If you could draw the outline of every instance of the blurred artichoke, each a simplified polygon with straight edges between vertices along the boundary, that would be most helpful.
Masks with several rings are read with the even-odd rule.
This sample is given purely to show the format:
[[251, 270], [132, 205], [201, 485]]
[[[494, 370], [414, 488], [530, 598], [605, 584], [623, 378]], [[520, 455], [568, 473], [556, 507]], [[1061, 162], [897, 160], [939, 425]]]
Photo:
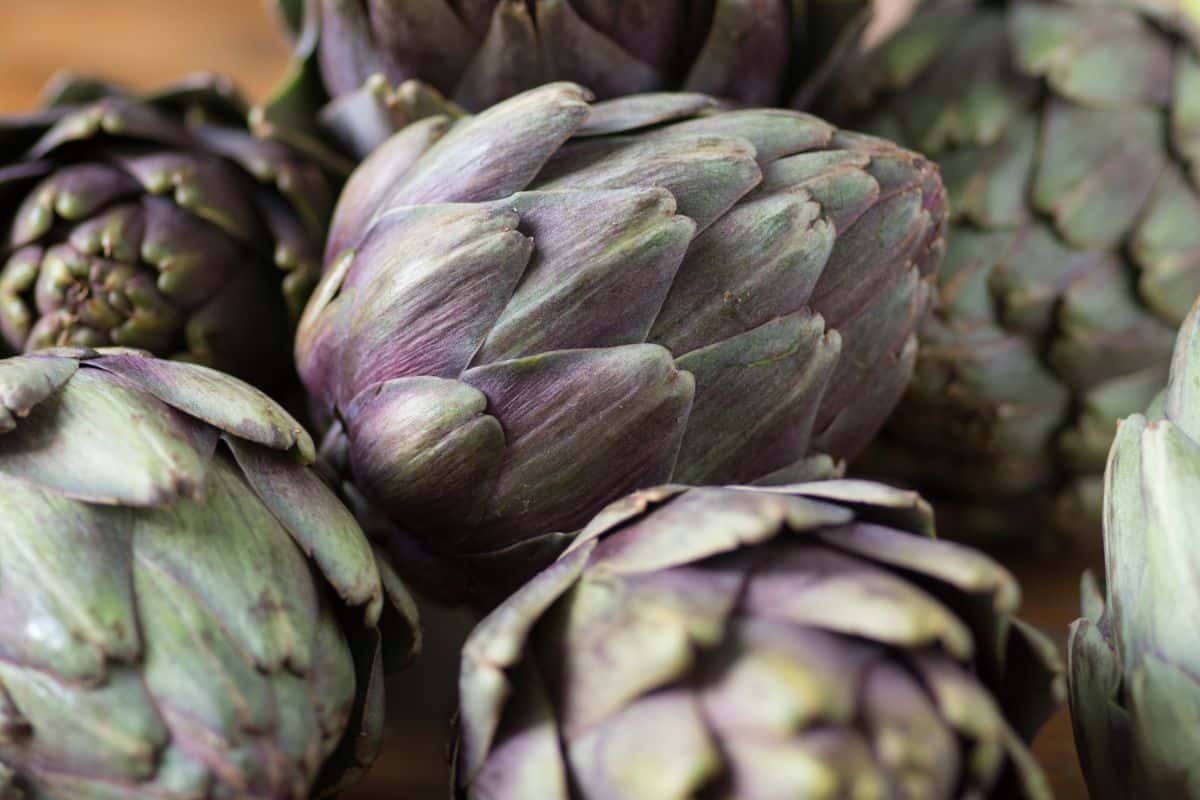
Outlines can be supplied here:
[[668, 89], [700, 92], [748, 105], [806, 105], [842, 55], [850, 52], [871, 19], [871, 0], [632, 0], [472, 0], [278, 0], [277, 4], [296, 42], [297, 63], [268, 113], [295, 128], [323, 129], [360, 157], [423, 109], [452, 101], [474, 112], [547, 82], [565, 80], [587, 85], [601, 99]]
[[708, 483], [797, 480], [830, 467], [816, 452], [840, 459], [854, 456], [879, 429], [909, 379], [916, 349], [914, 330], [924, 315], [942, 245], [943, 191], [934, 166], [883, 141], [841, 133], [813, 116], [778, 110], [720, 111], [701, 94], [646, 95], [588, 105], [584, 89], [553, 83], [452, 125], [444, 116], [425, 119], [394, 136], [355, 171], [338, 205], [327, 246], [327, 271], [300, 323], [297, 365], [320, 417], [335, 422], [322, 448], [353, 482], [373, 512], [398, 527], [399, 559], [445, 595], [493, 597], [513, 589], [556, 555], [571, 532], [612, 499], [667, 480]]
[[1196, 616], [1200, 611], [1200, 415], [1200, 301], [1182, 326], [1165, 395], [1148, 418], [1137, 414], [1121, 423], [1109, 459], [1105, 485], [1104, 524], [1107, 600], [1103, 599], [1090, 575], [1084, 579], [1083, 617], [1072, 625], [1068, 648], [1071, 710], [1077, 744], [1091, 796], [1097, 800], [1200, 798], [1200, 650], [1197, 646]]
[[1194, 30], [1172, 2], [1020, 0], [1005, 4], [950, 1], [930, 4], [858, 70], [847, 74], [843, 98], [875, 106], [865, 117], [845, 114], [858, 125], [936, 158], [944, 174], [954, 216], [940, 282], [942, 303], [924, 332], [916, 375], [881, 448], [873, 453], [874, 473], [920, 485], [941, 509], [975, 515], [970, 527], [998, 527], [1001, 534], [1044, 530], [1049, 518], [1062, 530], [1079, 529], [1098, 542], [1103, 464], [1118, 418], [1146, 407], [1165, 379], [1174, 333], [1200, 289], [1200, 55]]
[[[418, 643], [411, 601], [348, 512], [305, 464], [313, 459], [313, 441], [278, 406], [250, 386], [203, 367], [156, 359], [131, 351], [59, 350], [0, 360], [0, 768], [0, 796], [89, 800], [124, 798], [303, 798], [332, 792], [374, 759], [379, 743], [382, 701], [381, 648], [400, 659]], [[395, 628], [381, 644], [381, 620]]]
[[320, 272], [320, 249], [334, 194], [322, 170], [280, 143], [258, 140], [245, 129], [245, 107], [231, 87], [218, 78], [199, 76], [164, 92], [140, 98], [95, 81], [60, 80], [51, 88], [45, 108], [30, 115], [0, 118], [0, 195], [0, 351], [21, 352], [54, 346], [130, 346], [219, 368], [267, 387], [289, 374], [290, 316], [294, 324]]
[[662, 487], [640, 492], [601, 511], [567, 552], [479, 624], [463, 649], [456, 784], [461, 798], [621, 798], [625, 800], [705, 797], [770, 798], [1049, 798], [1048, 784], [1024, 744], [1061, 699], [1061, 665], [1052, 643], [1013, 617], [1020, 591], [1010, 573], [979, 552], [933, 539], [929, 507], [915, 495], [860, 481], [830, 481], [770, 489]]

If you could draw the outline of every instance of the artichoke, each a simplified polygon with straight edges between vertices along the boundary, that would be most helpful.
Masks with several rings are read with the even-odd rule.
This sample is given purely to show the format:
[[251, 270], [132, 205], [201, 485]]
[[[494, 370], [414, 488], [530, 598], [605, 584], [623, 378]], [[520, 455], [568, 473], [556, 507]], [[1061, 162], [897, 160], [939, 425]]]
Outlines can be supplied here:
[[682, 89], [729, 99], [745, 105], [807, 105], [842, 56], [850, 52], [872, 18], [871, 0], [633, 0], [473, 0], [278, 0], [277, 4], [296, 42], [297, 62], [267, 114], [270, 118], [287, 120], [289, 127], [331, 134], [345, 149], [362, 156], [422, 109], [452, 103], [475, 112], [547, 82], [562, 80], [585, 84], [602, 99], [661, 90]]
[[704, 797], [771, 798], [1049, 798], [1047, 781], [1024, 744], [1054, 707], [1062, 692], [1061, 665], [1053, 644], [1014, 617], [1020, 590], [1011, 575], [991, 559], [964, 546], [933, 540], [929, 507], [914, 494], [858, 481], [825, 481], [769, 489], [660, 487], [637, 493], [602, 510], [566, 553], [476, 626], [463, 649], [456, 784], [461, 799], [620, 797], [624, 800]]
[[702, 483], [795, 481], [856, 454], [881, 426], [909, 378], [942, 242], [943, 191], [934, 166], [883, 141], [842, 133], [812, 116], [781, 110], [721, 111], [702, 94], [644, 95], [592, 104], [579, 86], [551, 83], [454, 124], [438, 115], [411, 125], [387, 141], [351, 176], [333, 217], [324, 274], [297, 332], [297, 363], [319, 419], [333, 423], [321, 447], [356, 490], [362, 517], [393, 528], [397, 559], [413, 577], [455, 599], [496, 598], [531, 577], [593, 513], [630, 491], [671, 480]]
[[290, 375], [291, 329], [320, 273], [320, 249], [333, 201], [333, 188], [322, 168], [281, 143], [258, 139], [245, 128], [246, 108], [234, 90], [220, 78], [201, 76], [144, 98], [92, 81], [65, 79], [52, 85], [44, 109], [25, 115], [0, 118], [0, 294], [0, 352], [19, 353], [53, 346], [124, 346], [212, 366], [267, 387]]
[[131, 350], [63, 349], [0, 360], [0, 750], [0, 796], [84, 800], [127, 798], [306, 798], [335, 791], [374, 759], [381, 731], [382, 653], [400, 660], [418, 644], [412, 601], [348, 512], [309, 467], [314, 442], [280, 407], [244, 383], [201, 366], [156, 359]]
[[847, 76], [844, 95], [852, 107], [875, 97], [873, 109], [860, 116], [845, 108], [842, 115], [939, 161], [954, 210], [940, 282], [942, 304], [922, 334], [922, 348], [913, 383], [872, 462], [872, 474], [917, 485], [944, 511], [973, 516], [973, 525], [1003, 536], [1053, 527], [1098, 541], [1103, 466], [1118, 418], [1146, 407], [1165, 379], [1174, 333], [1200, 289], [1200, 51], [1194, 29], [1173, 3], [1126, 0], [1019, 0], [1005, 4], [949, 1], [925, 6], [905, 28]]
[[1121, 423], [1109, 457], [1104, 496], [1104, 531], [1107, 599], [1103, 598], [1089, 574], [1083, 580], [1083, 617], [1072, 625], [1068, 644], [1070, 703], [1076, 741], [1090, 792], [1096, 800], [1127, 798], [1200, 798], [1200, 652], [1197, 648], [1195, 617], [1200, 610], [1200, 452], [1200, 302], [1196, 303], [1180, 332], [1167, 390], [1148, 417], [1135, 414]]

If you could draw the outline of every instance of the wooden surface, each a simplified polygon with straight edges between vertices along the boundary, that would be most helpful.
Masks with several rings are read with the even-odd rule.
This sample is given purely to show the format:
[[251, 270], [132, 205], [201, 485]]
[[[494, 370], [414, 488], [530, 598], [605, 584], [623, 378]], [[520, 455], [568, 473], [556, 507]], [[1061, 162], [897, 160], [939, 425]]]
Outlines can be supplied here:
[[[145, 89], [198, 70], [223, 72], [236, 78], [251, 99], [262, 99], [283, 71], [289, 50], [263, 0], [41, 0], [35, 2], [0, 0], [0, 112], [18, 111], [35, 103], [45, 80], [60, 69], [97, 74]], [[365, 781], [346, 795], [347, 800], [366, 800], [444, 798], [444, 723], [410, 723], [389, 731], [383, 756]], [[1028, 557], [1013, 565], [1025, 588], [1025, 617], [1063, 644], [1068, 624], [1078, 612], [1078, 575], [1087, 560], [1077, 554], [1063, 553]], [[1064, 709], [1042, 730], [1034, 747], [1062, 800], [1086, 797], [1076, 761], [1068, 717]], [[413, 697], [402, 679], [391, 704], [400, 716], [407, 716], [405, 696]], [[436, 702], [427, 699], [417, 716], [429, 717]], [[453, 675], [434, 675], [450, 687]]]

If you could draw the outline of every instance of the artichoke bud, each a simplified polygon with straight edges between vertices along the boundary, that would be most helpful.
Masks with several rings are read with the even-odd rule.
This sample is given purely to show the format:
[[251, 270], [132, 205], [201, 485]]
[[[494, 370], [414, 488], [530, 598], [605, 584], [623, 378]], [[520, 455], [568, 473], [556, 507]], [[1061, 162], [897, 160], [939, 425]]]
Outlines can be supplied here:
[[[15, 130], [34, 140], [29, 147], [9, 147], [5, 152], [0, 189], [13, 198], [6, 242], [0, 242], [0, 255], [7, 263], [0, 285], [0, 332], [6, 352], [21, 352], [69, 344], [133, 346], [212, 365], [274, 388], [287, 377], [286, 356], [289, 330], [315, 278], [320, 245], [332, 205], [332, 183], [322, 170], [286, 144], [255, 139], [244, 127], [245, 108], [232, 88], [218, 78], [200, 77], [144, 98], [95, 81], [61, 80], [50, 111], [0, 119], [0, 133]], [[273, 260], [279, 242], [288, 244], [287, 270]], [[199, 317], [208, 333], [200, 342], [190, 331]], [[289, 270], [307, 274], [291, 281]]]
[[37, 797], [265, 796], [298, 800], [335, 792], [374, 757], [381, 732], [380, 636], [399, 660], [420, 642], [412, 600], [346, 509], [309, 466], [315, 456], [312, 441], [294, 419], [258, 390], [215, 370], [115, 348], [59, 349], [0, 361], [0, 602], [7, 611], [0, 627], [0, 759], [13, 783]]
[[1199, 661], [1195, 644], [1195, 615], [1200, 606], [1196, 538], [1200, 529], [1200, 416], [1200, 305], [1198, 301], [1181, 326], [1165, 394], [1147, 416], [1135, 415], [1122, 421], [1111, 449], [1105, 477], [1104, 503], [1106, 580], [1104, 597], [1090, 578], [1084, 581], [1084, 617], [1072, 625], [1068, 651], [1071, 707], [1077, 745], [1089, 787], [1095, 796], [1164, 798], [1195, 794], [1200, 781], [1195, 754], [1200, 743], [1194, 719], [1200, 710]]
[[[591, 87], [600, 100], [665, 90], [703, 93], [742, 105], [807, 107], [820, 95], [837, 65], [856, 50], [877, 12], [871, 0], [838, 0], [692, 3], [640, 0], [610, 7], [585, 0], [484, 0], [467, 4], [433, 0], [415, 6], [406, 0], [382, 0], [372, 3], [346, 2], [279, 3], [295, 42], [295, 61], [261, 118], [327, 141], [361, 159], [399, 128], [434, 113], [461, 116], [464, 109], [477, 112], [551, 81], [570, 81]], [[884, 29], [896, 24], [879, 14]]]
[[1049, 798], [1049, 785], [1025, 744], [1061, 699], [1061, 666], [1054, 644], [1014, 618], [1019, 590], [1011, 574], [979, 552], [933, 539], [930, 509], [917, 495], [857, 481], [827, 481], [774, 488], [662, 486], [636, 493], [602, 510], [563, 554], [479, 623], [464, 645], [460, 682], [460, 723], [454, 779], [457, 798], [585, 797], [613, 792], [624, 798], [720, 796], [776, 797]]
[[453, 124], [430, 118], [399, 131], [361, 164], [339, 200], [326, 251], [326, 271], [302, 319], [296, 342], [297, 365], [320, 419], [338, 421], [349, 441], [349, 475], [377, 514], [391, 519], [418, 581], [432, 558], [492, 598], [524, 578], [549, 549], [614, 498], [657, 483], [787, 482], [856, 455], [876, 433], [913, 374], [917, 328], [928, 312], [945, 219], [944, 191], [933, 165], [882, 140], [844, 134], [811, 115], [773, 109], [726, 110], [702, 94], [654, 94], [592, 104], [583, 88], [560, 82], [527, 92]]
[[1165, 376], [1174, 335], [1200, 289], [1200, 179], [1196, 108], [1200, 98], [1200, 36], [1188, 4], [1120, 0], [1098, 4], [1065, 0], [1016, 0], [1008, 3], [932, 0], [918, 5], [911, 20], [873, 50], [858, 52], [836, 78], [839, 91], [829, 93], [833, 118], [920, 150], [940, 165], [953, 209], [946, 262], [938, 283], [945, 302], [925, 330], [916, 373], [900, 409], [863, 463], [863, 472], [923, 489], [944, 512], [1001, 524], [960, 526], [982, 536], [1021, 537], [1045, 530], [1098, 540], [1101, 524], [1095, 492], [1118, 419], [1142, 411]]

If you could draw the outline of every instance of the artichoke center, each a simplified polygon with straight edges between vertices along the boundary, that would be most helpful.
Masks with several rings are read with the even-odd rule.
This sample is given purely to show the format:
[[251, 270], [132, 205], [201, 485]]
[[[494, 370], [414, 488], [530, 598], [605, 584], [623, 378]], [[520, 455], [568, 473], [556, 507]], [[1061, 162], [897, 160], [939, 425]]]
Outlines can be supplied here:
[[[184, 315], [158, 288], [159, 271], [137, 259], [136, 242], [113, 243], [102, 236], [93, 248], [78, 234], [94, 220], [76, 227], [66, 241], [54, 241], [57, 237], [45, 237], [52, 243], [29, 245], [14, 252], [0, 272], [0, 329], [8, 346], [20, 352], [58, 346], [127, 346], [168, 353], [182, 347]], [[116, 212], [128, 212], [127, 206]]]

